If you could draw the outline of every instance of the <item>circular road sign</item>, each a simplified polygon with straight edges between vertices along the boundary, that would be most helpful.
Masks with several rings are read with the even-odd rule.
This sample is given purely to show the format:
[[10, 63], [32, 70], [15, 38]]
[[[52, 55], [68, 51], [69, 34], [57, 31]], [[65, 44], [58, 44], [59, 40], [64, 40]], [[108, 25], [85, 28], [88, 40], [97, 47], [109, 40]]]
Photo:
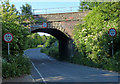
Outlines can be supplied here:
[[43, 23], [42, 26], [43, 28], [47, 28], [48, 26], [48, 24], [47, 23]]
[[116, 36], [117, 32], [115, 28], [110, 28], [108, 32], [108, 34], [112, 37]]
[[5, 42], [10, 43], [13, 39], [13, 35], [10, 33], [5, 33], [3, 37]]

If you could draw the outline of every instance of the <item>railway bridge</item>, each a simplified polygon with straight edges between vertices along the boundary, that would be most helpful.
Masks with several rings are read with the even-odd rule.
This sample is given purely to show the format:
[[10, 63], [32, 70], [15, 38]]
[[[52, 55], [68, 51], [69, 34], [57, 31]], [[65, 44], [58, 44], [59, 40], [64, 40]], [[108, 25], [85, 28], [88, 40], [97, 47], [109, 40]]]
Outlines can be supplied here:
[[[59, 40], [59, 51], [60, 59], [65, 60], [69, 60], [71, 56], [72, 58], [73, 54], [73, 33], [74, 27], [76, 24], [80, 24], [84, 23], [83, 18], [87, 15], [88, 11], [85, 11], [81, 12], [77, 12], [63, 13], [47, 14], [43, 14], [33, 15], [35, 20], [36, 20], [36, 22], [32, 24], [29, 24], [29, 26], [31, 33], [42, 32], [50, 34], [55, 37]], [[69, 59], [66, 59], [67, 58]]]

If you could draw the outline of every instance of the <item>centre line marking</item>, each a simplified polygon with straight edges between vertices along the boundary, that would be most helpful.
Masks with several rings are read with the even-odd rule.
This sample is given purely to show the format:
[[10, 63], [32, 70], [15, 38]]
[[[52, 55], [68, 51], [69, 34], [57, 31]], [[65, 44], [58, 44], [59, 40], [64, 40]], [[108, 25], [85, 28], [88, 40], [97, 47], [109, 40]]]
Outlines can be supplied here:
[[39, 75], [42, 79], [45, 84], [47, 84], [47, 83], [41, 74], [35, 66], [33, 62], [31, 61], [32, 64], [35, 69]]

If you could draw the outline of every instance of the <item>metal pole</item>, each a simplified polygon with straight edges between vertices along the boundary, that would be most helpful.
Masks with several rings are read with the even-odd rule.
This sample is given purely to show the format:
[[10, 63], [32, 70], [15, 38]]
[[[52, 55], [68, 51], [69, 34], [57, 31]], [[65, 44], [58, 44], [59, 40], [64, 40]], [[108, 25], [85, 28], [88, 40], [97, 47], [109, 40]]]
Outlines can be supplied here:
[[10, 47], [9, 46], [9, 42], [8, 45], [8, 55], [10, 55], [9, 49]]
[[113, 40], [114, 40], [112, 36], [112, 58], [114, 54], [114, 44]]

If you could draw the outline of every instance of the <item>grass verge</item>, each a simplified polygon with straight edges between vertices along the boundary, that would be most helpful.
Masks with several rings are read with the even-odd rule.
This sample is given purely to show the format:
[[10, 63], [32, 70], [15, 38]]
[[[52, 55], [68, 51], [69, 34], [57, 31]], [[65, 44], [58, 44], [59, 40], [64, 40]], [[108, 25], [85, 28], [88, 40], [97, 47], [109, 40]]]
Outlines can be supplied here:
[[27, 57], [22, 55], [23, 54], [20, 54], [16, 56], [11, 55], [9, 56], [7, 55], [3, 57], [6, 57], [2, 59], [2, 76], [5, 80], [5, 78], [18, 77], [28, 74], [32, 73], [31, 72], [31, 66], [32, 68], [30, 61]]

